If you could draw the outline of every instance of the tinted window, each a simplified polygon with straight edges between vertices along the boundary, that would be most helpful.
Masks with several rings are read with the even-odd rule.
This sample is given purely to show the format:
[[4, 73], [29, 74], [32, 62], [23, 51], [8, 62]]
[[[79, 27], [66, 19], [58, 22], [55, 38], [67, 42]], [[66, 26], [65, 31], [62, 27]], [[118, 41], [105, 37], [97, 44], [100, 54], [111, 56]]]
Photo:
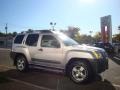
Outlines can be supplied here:
[[60, 46], [60, 45], [56, 38], [50, 35], [43, 35], [42, 39], [41, 44], [42, 47], [46, 47], [59, 48]]
[[39, 34], [29, 34], [26, 40], [26, 45], [31, 46], [37, 46], [38, 38], [39, 38]]
[[14, 41], [15, 44], [21, 44], [24, 37], [24, 35], [17, 35]]

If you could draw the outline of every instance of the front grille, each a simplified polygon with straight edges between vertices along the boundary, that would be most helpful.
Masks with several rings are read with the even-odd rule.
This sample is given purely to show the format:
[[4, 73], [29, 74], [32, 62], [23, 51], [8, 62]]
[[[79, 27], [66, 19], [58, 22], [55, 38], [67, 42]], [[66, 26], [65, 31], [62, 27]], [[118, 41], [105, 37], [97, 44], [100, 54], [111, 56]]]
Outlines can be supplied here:
[[98, 61], [98, 72], [100, 73], [106, 70], [107, 68], [108, 70], [108, 56], [106, 52], [99, 52], [101, 53], [103, 58]]
[[108, 58], [108, 56], [106, 52], [99, 52], [102, 54], [103, 58], [104, 59]]

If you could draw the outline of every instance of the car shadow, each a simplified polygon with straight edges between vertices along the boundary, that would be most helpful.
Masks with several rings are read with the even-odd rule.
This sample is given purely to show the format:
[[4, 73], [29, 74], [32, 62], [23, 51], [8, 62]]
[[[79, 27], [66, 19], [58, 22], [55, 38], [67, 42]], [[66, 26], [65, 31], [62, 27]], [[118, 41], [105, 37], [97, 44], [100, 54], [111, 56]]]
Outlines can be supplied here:
[[33, 69], [32, 69], [28, 72], [22, 73], [24, 72], [19, 72], [14, 69], [6, 71], [3, 72], [0, 72], [0, 76], [1, 74], [2, 76], [11, 78], [22, 81], [36, 85], [40, 86], [45, 87], [56, 90], [115, 90], [115, 88], [110, 81], [109, 81], [105, 79], [103, 80], [101, 76], [99, 75], [97, 75], [93, 81], [89, 83], [85, 84], [77, 84], [73, 82], [66, 76], [62, 74], [58, 73], [50, 72], [41, 70]]
[[111, 82], [106, 79], [102, 80], [102, 77], [99, 75], [97, 75], [95, 79], [91, 82], [86, 84], [76, 84], [69, 80], [70, 79], [65, 79], [64, 77], [63, 81], [61, 78], [60, 84], [61, 82], [60, 86], [61, 84], [60, 89], [61, 90], [116, 90], [114, 86], [113, 86]]

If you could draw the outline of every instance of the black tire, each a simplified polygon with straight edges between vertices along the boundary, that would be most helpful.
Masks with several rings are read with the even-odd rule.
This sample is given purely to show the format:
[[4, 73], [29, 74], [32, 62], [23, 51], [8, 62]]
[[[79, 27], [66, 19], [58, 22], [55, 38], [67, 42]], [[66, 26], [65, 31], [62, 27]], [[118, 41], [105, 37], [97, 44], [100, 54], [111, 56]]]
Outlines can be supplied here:
[[89, 63], [85, 61], [76, 61], [74, 62], [69, 65], [68, 72], [69, 76], [71, 80], [78, 84], [90, 82], [88, 81], [92, 81], [90, 80], [92, 79], [94, 75], [92, 71], [92, 68], [91, 68]]
[[23, 55], [18, 55], [16, 58], [16, 69], [21, 72], [24, 72], [28, 70], [28, 63], [26, 59]]

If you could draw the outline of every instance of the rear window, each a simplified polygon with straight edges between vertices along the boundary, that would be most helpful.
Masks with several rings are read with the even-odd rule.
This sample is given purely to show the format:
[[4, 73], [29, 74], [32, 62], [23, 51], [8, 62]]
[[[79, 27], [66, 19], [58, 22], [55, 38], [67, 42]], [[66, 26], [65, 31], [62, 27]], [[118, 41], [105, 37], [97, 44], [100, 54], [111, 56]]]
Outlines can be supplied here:
[[15, 44], [21, 44], [25, 35], [17, 35], [14, 41]]

